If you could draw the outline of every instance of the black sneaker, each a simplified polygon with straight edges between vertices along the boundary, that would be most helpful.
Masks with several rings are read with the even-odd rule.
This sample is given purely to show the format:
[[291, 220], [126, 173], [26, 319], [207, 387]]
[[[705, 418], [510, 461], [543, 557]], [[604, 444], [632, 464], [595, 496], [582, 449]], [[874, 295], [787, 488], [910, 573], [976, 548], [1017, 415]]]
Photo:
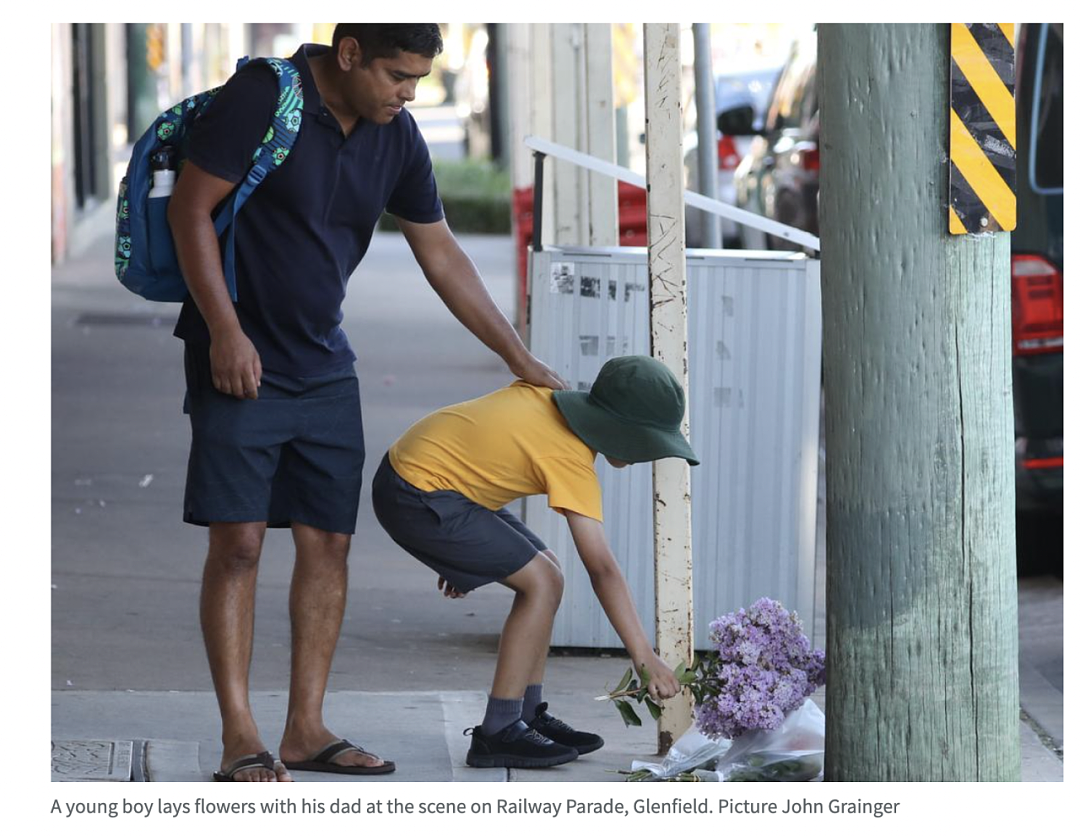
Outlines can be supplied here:
[[535, 718], [529, 723], [528, 727], [555, 742], [575, 749], [580, 756], [597, 750], [604, 745], [603, 739], [595, 734], [576, 730], [563, 721], [556, 718], [547, 712], [548, 703], [544, 702], [537, 705]]
[[579, 757], [576, 749], [555, 742], [528, 727], [520, 718], [506, 728], [491, 735], [482, 734], [480, 725], [464, 732], [472, 735], [472, 740], [466, 759], [468, 766], [483, 768], [499, 767], [508, 768], [545, 768], [569, 762]]

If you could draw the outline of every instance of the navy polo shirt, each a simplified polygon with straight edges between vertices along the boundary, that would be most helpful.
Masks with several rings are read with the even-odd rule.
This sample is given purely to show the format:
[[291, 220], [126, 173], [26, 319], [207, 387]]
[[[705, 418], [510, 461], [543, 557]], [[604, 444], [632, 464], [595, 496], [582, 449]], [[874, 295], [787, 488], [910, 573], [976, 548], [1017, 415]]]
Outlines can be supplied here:
[[[375, 226], [383, 210], [418, 224], [440, 221], [443, 215], [427, 147], [412, 116], [405, 109], [386, 126], [360, 120], [347, 138], [335, 117], [322, 104], [307, 59], [328, 51], [327, 46], [305, 45], [292, 58], [303, 84], [304, 106], [300, 131], [287, 159], [256, 188], [236, 218], [237, 315], [244, 332], [254, 344], [264, 369], [301, 378], [326, 373], [353, 362], [356, 358], [340, 325], [347, 282], [366, 252]], [[188, 158], [206, 172], [236, 184], [246, 176], [253, 154], [270, 124], [279, 93], [276, 78], [266, 65], [247, 65], [230, 79], [192, 130]], [[174, 333], [186, 341], [209, 345], [209, 330], [191, 297], [184, 304]]]

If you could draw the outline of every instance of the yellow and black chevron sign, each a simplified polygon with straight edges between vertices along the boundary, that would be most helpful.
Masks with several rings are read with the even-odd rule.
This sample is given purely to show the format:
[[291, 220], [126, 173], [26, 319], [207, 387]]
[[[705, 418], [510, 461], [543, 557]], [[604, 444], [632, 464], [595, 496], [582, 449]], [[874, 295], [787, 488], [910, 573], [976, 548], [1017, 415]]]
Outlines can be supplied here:
[[1015, 47], [1015, 25], [1002, 23], [954, 24], [951, 36], [951, 94], [949, 231], [953, 234], [1014, 230], [1016, 223], [1015, 175], [1016, 171], [1016, 113], [1014, 91]]

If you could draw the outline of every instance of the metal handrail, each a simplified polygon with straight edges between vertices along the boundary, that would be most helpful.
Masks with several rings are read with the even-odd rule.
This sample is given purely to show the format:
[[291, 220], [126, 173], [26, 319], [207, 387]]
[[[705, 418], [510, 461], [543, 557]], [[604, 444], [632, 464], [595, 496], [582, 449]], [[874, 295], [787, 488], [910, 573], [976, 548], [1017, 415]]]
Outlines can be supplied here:
[[[562, 145], [533, 136], [526, 136], [523, 143], [533, 151], [536, 158], [534, 194], [533, 251], [540, 251], [540, 232], [542, 203], [540, 193], [542, 189], [542, 164], [545, 156], [551, 156], [590, 170], [642, 188], [647, 186], [646, 178], [626, 168]], [[820, 238], [809, 233], [719, 201], [689, 190], [684, 190], [684, 201], [688, 205], [731, 220], [736, 223], [762, 231], [820, 253]]]

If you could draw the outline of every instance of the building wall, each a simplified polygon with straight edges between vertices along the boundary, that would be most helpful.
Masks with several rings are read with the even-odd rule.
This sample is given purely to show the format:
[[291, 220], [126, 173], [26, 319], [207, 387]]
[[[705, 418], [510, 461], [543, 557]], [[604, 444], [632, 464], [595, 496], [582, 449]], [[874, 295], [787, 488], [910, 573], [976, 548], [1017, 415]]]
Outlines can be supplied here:
[[[224, 83], [239, 57], [246, 53], [248, 38], [246, 24], [135, 24], [153, 27], [157, 47], [152, 55], [137, 49], [133, 59], [147, 62], [142, 66], [130, 66], [128, 51], [128, 23], [91, 24], [89, 31], [93, 56], [88, 79], [92, 87], [93, 111], [87, 116], [79, 116], [74, 94], [75, 42], [72, 23], [60, 23], [51, 25], [52, 68], [51, 97], [52, 120], [50, 185], [52, 200], [51, 224], [53, 264], [75, 256], [111, 234], [116, 190], [130, 154], [131, 143], [138, 139], [148, 118], [191, 93]], [[88, 198], [80, 207], [76, 187], [76, 132], [81, 120], [92, 123], [92, 158], [94, 175]], [[144, 97], [129, 131], [129, 85], [140, 73], [150, 75], [145, 87], [135, 86], [136, 94]]]

